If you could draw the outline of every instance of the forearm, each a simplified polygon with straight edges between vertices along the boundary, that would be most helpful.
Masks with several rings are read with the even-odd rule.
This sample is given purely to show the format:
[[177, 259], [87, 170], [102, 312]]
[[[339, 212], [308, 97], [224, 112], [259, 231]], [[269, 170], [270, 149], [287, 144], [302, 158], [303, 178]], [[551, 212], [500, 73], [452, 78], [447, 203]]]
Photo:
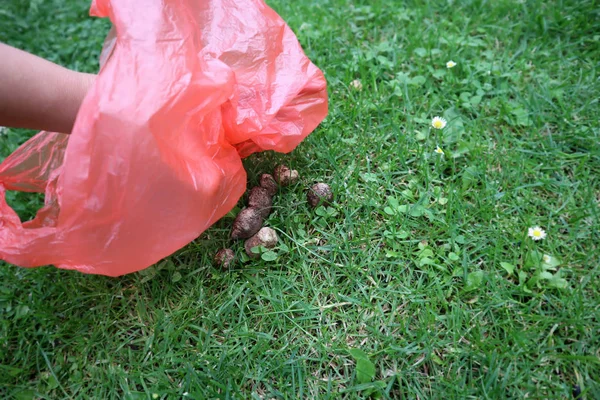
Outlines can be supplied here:
[[78, 111], [88, 89], [93, 82], [95, 75], [75, 72], [28, 53], [0, 43], [0, 126], [7, 126], [70, 133]]

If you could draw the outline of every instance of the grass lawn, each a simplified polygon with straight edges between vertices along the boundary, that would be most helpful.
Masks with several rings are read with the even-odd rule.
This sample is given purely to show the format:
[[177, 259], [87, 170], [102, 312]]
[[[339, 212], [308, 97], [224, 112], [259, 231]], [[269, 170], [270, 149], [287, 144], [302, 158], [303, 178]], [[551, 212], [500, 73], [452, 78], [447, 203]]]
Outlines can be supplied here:
[[[240, 262], [225, 272], [212, 266], [212, 255], [227, 244], [232, 218], [224, 218], [193, 243], [150, 269], [116, 279], [48, 268], [27, 269], [2, 264], [0, 274], [0, 397], [18, 399], [295, 398], [518, 399], [600, 399], [600, 122], [600, 5], [595, 0], [424, 0], [420, 1], [274, 0], [269, 4], [289, 22], [312, 61], [324, 70], [330, 86], [330, 114], [324, 123], [290, 155], [260, 154], [245, 160], [251, 186], [281, 160], [300, 171], [301, 181], [280, 191], [267, 224], [277, 230], [283, 242], [274, 261]], [[87, 17], [87, 1], [13, 0], [0, 4], [0, 40], [74, 69], [93, 72], [109, 22]], [[306, 201], [305, 189], [315, 181], [328, 181], [337, 197], [333, 206], [311, 210]], [[33, 133], [8, 129], [0, 134], [0, 157], [5, 157]], [[24, 219], [32, 216], [41, 199], [11, 192], [10, 201]], [[542, 226], [548, 237], [537, 242], [527, 237], [529, 227]], [[430, 128], [435, 115], [448, 121], [444, 130]], [[236, 242], [232, 248], [241, 255], [244, 243]]]

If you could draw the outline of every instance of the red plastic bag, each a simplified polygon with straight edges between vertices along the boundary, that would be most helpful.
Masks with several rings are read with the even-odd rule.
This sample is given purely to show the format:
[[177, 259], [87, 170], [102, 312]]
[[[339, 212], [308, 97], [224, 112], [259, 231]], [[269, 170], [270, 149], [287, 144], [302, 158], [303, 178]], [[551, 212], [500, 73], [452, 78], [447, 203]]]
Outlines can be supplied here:
[[[18, 149], [0, 165], [0, 258], [17, 265], [31, 267], [53, 264], [59, 267], [89, 273], [117, 276], [146, 268], [190, 242], [234, 207], [245, 190], [246, 177], [241, 158], [262, 150], [292, 151], [327, 115], [326, 83], [322, 73], [306, 57], [293, 33], [280, 17], [260, 0], [187, 0], [173, 1], [151, 0], [97, 0], [92, 3], [91, 15], [111, 18], [117, 36], [108, 41], [101, 58], [104, 63], [93, 87], [84, 100], [71, 135], [41, 132]], [[5, 190], [45, 192], [45, 204], [33, 220], [23, 224], [5, 200]]]

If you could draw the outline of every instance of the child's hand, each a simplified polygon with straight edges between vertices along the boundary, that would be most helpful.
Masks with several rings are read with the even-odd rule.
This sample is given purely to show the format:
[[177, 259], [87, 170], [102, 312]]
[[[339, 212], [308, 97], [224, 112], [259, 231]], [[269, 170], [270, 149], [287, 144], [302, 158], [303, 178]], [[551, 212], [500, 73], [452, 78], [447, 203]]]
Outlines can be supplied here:
[[36, 56], [0, 43], [0, 100], [0, 126], [5, 126], [70, 133], [80, 106], [88, 90], [95, 79], [95, 75], [72, 71], [52, 63]]

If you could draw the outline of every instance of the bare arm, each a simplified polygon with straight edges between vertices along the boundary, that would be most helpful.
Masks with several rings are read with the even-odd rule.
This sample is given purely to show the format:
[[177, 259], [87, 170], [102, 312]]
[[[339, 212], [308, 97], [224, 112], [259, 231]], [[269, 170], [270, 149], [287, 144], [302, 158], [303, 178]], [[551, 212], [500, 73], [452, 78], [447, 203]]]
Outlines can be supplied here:
[[0, 43], [0, 126], [5, 126], [43, 130], [67, 133], [71, 132], [78, 110], [89, 88], [95, 79], [95, 75], [72, 71], [36, 56]]

